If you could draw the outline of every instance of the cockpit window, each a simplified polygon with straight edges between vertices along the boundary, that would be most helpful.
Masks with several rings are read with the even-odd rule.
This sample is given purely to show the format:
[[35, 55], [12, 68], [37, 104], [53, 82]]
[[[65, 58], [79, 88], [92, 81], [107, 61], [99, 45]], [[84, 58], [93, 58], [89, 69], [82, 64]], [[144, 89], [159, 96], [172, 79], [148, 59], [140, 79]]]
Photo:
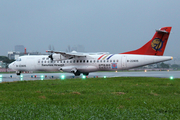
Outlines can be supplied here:
[[21, 61], [21, 58], [19, 58], [15, 61]]

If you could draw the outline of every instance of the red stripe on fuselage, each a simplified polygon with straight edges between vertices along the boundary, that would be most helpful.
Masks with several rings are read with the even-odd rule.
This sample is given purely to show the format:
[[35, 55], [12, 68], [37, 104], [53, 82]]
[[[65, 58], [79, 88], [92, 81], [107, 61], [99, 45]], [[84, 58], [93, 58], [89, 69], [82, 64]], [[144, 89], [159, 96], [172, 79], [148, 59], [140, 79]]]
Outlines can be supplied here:
[[106, 54], [104, 54], [97, 59], [99, 60]]

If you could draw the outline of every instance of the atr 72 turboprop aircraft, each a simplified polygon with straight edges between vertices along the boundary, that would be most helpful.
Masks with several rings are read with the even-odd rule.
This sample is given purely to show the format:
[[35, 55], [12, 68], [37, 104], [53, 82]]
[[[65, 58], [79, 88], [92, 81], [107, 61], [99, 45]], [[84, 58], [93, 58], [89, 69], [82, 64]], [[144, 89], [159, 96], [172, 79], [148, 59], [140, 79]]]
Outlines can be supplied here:
[[22, 71], [58, 71], [60, 70], [66, 72], [74, 73], [75, 76], [79, 76], [82, 72], [83, 75], [87, 75], [91, 72], [100, 71], [111, 71], [124, 70], [142, 66], [155, 63], [171, 60], [174, 58], [170, 56], [162, 56], [164, 52], [168, 39], [171, 29], [171, 27], [164, 27], [155, 31], [155, 33], [151, 40], [145, 44], [145, 45], [140, 48], [136, 50], [117, 54], [101, 53], [84, 53], [70, 52], [72, 53], [60, 52], [52, 51], [48, 50], [47, 52], [51, 52], [52, 54], [51, 55], [23, 56], [20, 57], [14, 62], [9, 65], [9, 68], [16, 70], [17, 75], [20, 75]]

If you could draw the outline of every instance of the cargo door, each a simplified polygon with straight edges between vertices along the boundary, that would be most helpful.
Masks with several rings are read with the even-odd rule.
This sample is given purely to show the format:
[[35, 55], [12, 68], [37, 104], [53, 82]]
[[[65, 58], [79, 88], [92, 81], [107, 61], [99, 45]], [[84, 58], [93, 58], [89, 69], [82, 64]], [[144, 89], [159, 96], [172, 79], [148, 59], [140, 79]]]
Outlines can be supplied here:
[[124, 68], [124, 70], [127, 66], [127, 59], [125, 55], [123, 55], [122, 58], [122, 68]]

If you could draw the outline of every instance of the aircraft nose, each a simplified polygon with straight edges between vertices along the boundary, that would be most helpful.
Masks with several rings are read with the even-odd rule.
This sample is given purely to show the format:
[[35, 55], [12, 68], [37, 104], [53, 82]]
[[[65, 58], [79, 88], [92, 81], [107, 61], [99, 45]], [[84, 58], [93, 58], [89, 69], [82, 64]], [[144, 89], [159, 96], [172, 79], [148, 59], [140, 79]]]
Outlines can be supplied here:
[[11, 69], [13, 69], [13, 63], [12, 63], [7, 66]]
[[10, 68], [12, 68], [12, 63], [7, 66]]

